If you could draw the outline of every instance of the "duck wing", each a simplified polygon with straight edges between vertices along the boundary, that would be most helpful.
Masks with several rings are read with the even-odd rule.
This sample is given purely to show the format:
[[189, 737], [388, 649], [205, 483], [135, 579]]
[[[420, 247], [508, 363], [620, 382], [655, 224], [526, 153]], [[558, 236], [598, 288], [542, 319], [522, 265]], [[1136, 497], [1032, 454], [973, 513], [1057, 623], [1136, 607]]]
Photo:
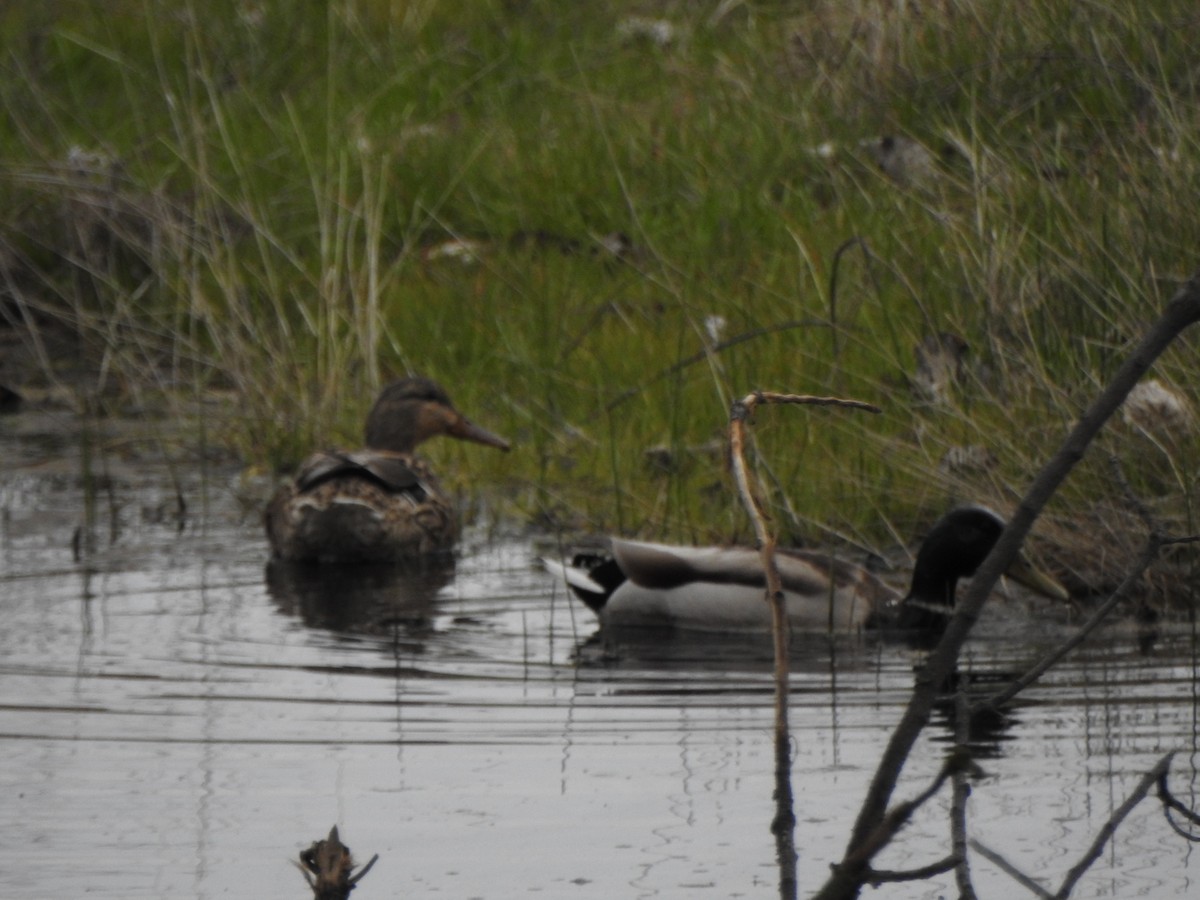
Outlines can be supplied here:
[[[766, 588], [760, 553], [749, 548], [697, 547], [675, 546], [613, 538], [612, 545], [614, 558], [628, 579], [639, 586], [651, 590], [667, 590], [697, 583]], [[776, 563], [784, 590], [795, 595], [821, 597], [845, 580], [844, 576], [856, 568], [818, 554], [781, 552], [776, 555]]]
[[423, 480], [410, 458], [405, 455], [366, 450], [356, 451], [325, 451], [317, 453], [308, 458], [297, 473], [296, 484], [298, 491], [308, 491], [334, 478], [349, 477], [367, 478], [392, 492], [425, 492]]

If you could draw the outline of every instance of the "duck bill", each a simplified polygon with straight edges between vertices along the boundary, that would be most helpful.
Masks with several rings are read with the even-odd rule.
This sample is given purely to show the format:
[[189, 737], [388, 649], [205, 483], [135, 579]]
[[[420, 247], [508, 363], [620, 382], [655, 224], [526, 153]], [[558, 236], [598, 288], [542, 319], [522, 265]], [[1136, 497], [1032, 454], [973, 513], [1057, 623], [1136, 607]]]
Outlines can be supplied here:
[[447, 433], [458, 439], [474, 442], [493, 447], [507, 452], [510, 448], [509, 442], [495, 434], [475, 424], [466, 418], [459, 415], [457, 420], [450, 425]]
[[1046, 597], [1062, 601], [1069, 601], [1069, 593], [1063, 585], [1050, 575], [1034, 566], [1022, 553], [1018, 554], [1005, 573], [1009, 577], [1028, 588]]

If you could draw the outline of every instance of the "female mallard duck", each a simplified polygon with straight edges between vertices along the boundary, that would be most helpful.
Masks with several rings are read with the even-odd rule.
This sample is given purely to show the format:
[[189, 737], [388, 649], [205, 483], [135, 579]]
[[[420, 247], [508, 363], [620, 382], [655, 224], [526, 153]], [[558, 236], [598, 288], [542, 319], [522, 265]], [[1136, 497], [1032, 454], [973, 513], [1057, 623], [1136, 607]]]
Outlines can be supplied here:
[[426, 462], [412, 453], [419, 443], [440, 434], [508, 450], [509, 443], [470, 421], [454, 408], [444, 389], [429, 379], [409, 376], [385, 387], [367, 417], [364, 450], [319, 452], [307, 458], [292, 481], [280, 488], [267, 507], [264, 521], [274, 555], [283, 560], [331, 563], [356, 562], [390, 562], [449, 551], [457, 537], [457, 521], [452, 507]]
[[[612, 539], [612, 557], [581, 554], [568, 567], [549, 559], [544, 561], [607, 626], [669, 626], [702, 630], [750, 630], [771, 628], [771, 614], [765, 599], [765, 582], [759, 552], [745, 548], [694, 548]], [[973, 575], [997, 541], [1006, 524], [997, 515], [981, 507], [961, 507], [948, 513], [934, 525], [918, 551], [910, 589], [904, 597], [862, 568], [817, 552], [780, 550], [776, 557], [792, 629], [800, 632], [847, 631], [874, 628], [936, 633], [942, 630], [953, 607], [958, 579]], [[1065, 588], [1019, 555], [1006, 574], [1034, 590], [1056, 599], [1067, 600]]]

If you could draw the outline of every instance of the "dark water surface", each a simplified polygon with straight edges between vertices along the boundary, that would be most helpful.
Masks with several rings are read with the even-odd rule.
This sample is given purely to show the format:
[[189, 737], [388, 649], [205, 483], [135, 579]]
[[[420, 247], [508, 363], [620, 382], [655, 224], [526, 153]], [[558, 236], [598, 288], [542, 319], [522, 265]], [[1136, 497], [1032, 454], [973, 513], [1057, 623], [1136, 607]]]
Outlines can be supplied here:
[[[72, 537], [85, 516], [79, 477], [24, 465], [0, 479], [0, 749], [0, 896], [7, 898], [309, 897], [291, 859], [335, 822], [360, 861], [381, 854], [355, 897], [723, 898], [776, 896], [769, 644], [764, 640], [636, 637], [607, 648], [595, 639], [592, 615], [571, 605], [538, 566], [530, 541], [468, 534], [456, 568], [401, 580], [375, 573], [314, 578], [269, 569], [257, 516], [234, 501], [231, 472], [181, 483], [190, 510], [180, 530], [169, 480], [120, 476], [97, 498], [96, 551], [82, 564], [72, 553]], [[1200, 708], [1196, 642], [1186, 628], [1143, 655], [1127, 633], [1096, 640], [1024, 697], [1010, 717], [979, 738], [983, 770], [969, 803], [972, 835], [1054, 889], [1146, 770], [1166, 751], [1177, 750], [1171, 782], [1183, 801], [1196, 804]], [[800, 894], [811, 893], [840, 854], [879, 753], [907, 699], [914, 655], [903, 648], [815, 639], [796, 646], [792, 711]], [[1075, 897], [1200, 897], [1200, 864], [1149, 799], [1126, 821]], [[968, 665], [979, 675], [1019, 671], [1060, 627], [1008, 628], [971, 645]], [[919, 815], [878, 865], [899, 868], [933, 862], [948, 851], [945, 803], [941, 798]], [[939, 720], [919, 746], [898, 796], [923, 789], [947, 746], [948, 725]], [[1026, 896], [1007, 876], [976, 855], [973, 874], [983, 897]], [[957, 896], [949, 879], [865, 890], [864, 897]]]

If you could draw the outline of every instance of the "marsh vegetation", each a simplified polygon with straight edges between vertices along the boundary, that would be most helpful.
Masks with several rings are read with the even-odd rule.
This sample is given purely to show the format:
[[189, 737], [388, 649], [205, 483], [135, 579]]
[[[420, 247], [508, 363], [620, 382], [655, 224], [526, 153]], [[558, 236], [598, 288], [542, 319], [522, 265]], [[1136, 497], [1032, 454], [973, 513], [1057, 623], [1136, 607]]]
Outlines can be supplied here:
[[[627, 2], [567, 4], [542, 0], [358, 0], [298, 5], [277, 0], [117, 0], [104, 4], [6, 4], [0, 15], [4, 51], [0, 101], [11, 126], [0, 135], [0, 271], [7, 353], [1, 380], [27, 397], [100, 416], [137, 407], [197, 421], [202, 438], [266, 472], [289, 468], [312, 446], [353, 441], [379, 385], [408, 370], [439, 378], [465, 408], [515, 440], [517, 451], [504, 459], [454, 446], [430, 447], [447, 481], [511, 521], [684, 540], [749, 540], [751, 526], [733, 498], [723, 441], [730, 401], [753, 388], [858, 397], [884, 409], [882, 417], [835, 416], [819, 410], [765, 419], [754, 432], [754, 461], [780, 541], [889, 554], [959, 499], [1009, 508], [1128, 348], [1198, 262], [1195, 4], [1174, 0], [1129, 4], [942, 2]], [[1078, 594], [1111, 589], [1140, 545], [1136, 518], [1113, 487], [1105, 456], [1118, 456], [1135, 490], [1183, 533], [1196, 531], [1195, 337], [1183, 338], [1054, 501], [1036, 536]], [[1191, 557], [1179, 550], [1151, 584], [1189, 601]]]

